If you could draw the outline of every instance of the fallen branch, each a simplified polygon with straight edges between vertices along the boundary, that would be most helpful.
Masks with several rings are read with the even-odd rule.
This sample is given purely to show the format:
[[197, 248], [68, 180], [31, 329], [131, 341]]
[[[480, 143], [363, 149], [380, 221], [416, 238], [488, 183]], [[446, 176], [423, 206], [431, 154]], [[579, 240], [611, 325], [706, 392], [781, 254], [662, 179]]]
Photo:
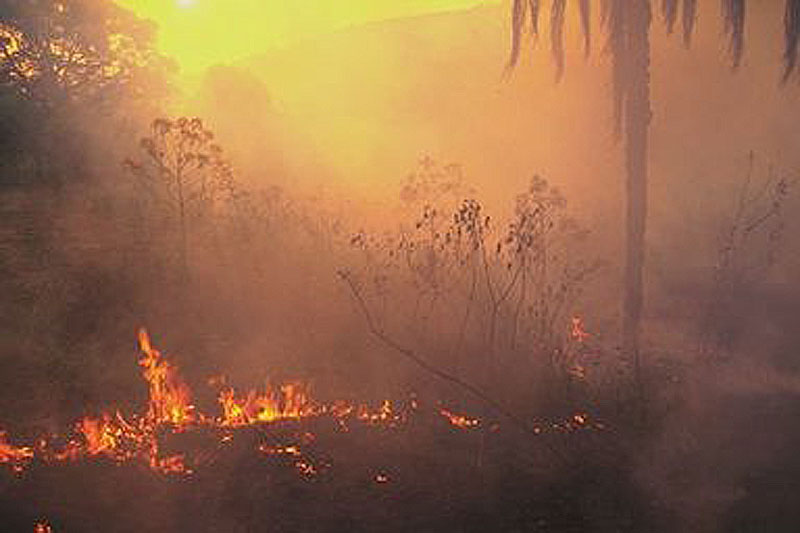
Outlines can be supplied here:
[[[456, 385], [484, 403], [506, 418], [525, 433], [537, 435], [533, 427], [526, 422], [522, 417], [511, 411], [501, 403], [490, 396], [477, 387], [453, 375], [434, 366], [419, 356], [411, 349], [401, 345], [387, 334], [375, 322], [361, 293], [350, 275], [348, 271], [338, 270], [338, 275], [347, 285], [356, 304], [364, 317], [370, 333], [386, 345], [405, 357], [423, 370], [443, 380]], [[543, 441], [549, 450], [560, 460], [567, 461], [562, 453], [549, 442]]]

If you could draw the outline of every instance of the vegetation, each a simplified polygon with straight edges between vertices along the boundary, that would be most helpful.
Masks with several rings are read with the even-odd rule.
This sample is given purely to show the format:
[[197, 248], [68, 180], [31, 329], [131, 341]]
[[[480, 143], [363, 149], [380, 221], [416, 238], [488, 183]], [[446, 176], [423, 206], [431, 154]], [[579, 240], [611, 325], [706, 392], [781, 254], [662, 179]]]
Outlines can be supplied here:
[[[606, 0], [601, 3], [603, 25], [607, 32], [608, 47], [612, 56], [613, 104], [616, 134], [624, 136], [626, 188], [627, 197], [625, 234], [626, 238], [625, 289], [622, 304], [622, 341], [625, 350], [636, 361], [637, 375], [641, 373], [640, 338], [643, 306], [645, 243], [648, 201], [647, 197], [649, 130], [652, 117], [650, 79], [650, 30], [653, 4], [648, 0]], [[518, 62], [524, 32], [529, 26], [534, 36], [539, 32], [540, 0], [514, 0], [512, 11], [512, 44], [508, 67], [513, 68]], [[730, 41], [730, 53], [734, 68], [740, 64], [744, 48], [746, 0], [722, 0], [722, 14]], [[784, 19], [784, 82], [790, 77], [796, 67], [800, 34], [800, 0], [786, 0]], [[564, 51], [563, 34], [566, 0], [553, 0], [551, 4], [551, 44], [558, 79], [564, 71]], [[680, 7], [682, 18], [684, 43], [689, 46], [695, 26], [697, 0], [684, 0]], [[672, 33], [679, 11], [679, 0], [663, 0], [661, 5], [667, 32]], [[590, 1], [578, 2], [587, 55], [591, 44]]]
[[[424, 157], [398, 187], [398, 197], [373, 219], [349, 203], [274, 185], [275, 175], [246, 176], [205, 119], [169, 113], [171, 64], [154, 50], [154, 29], [112, 2], [0, 1], [0, 315], [0, 487], [0, 519], [19, 529], [48, 514], [62, 530], [479, 531], [714, 531], [754, 522], [793, 532], [794, 513], [761, 516], [772, 504], [794, 509], [768, 490], [741, 491], [793, 475], [796, 460], [782, 456], [798, 442], [791, 426], [797, 388], [796, 343], [785, 323], [797, 308], [793, 294], [774, 296], [766, 282], [788, 234], [793, 176], [750, 156], [743, 186], [713, 204], [735, 203], [722, 225], [719, 249], [686, 244], [716, 268], [690, 280], [689, 312], [652, 321], [668, 330], [668, 343], [642, 344], [650, 100], [651, 1], [609, 0], [602, 13], [612, 60], [616, 132], [624, 138], [627, 200], [622, 315], [606, 310], [603, 289], [616, 293], [613, 261], [594, 246], [608, 228], [588, 225], [557, 186], [559, 176], [533, 174], [522, 189], [507, 195], [505, 208], [491, 204], [470, 170]], [[137, 459], [156, 449], [191, 449], [209, 469], [169, 478], [171, 463], [128, 464], [101, 447], [137, 435]], [[300, 398], [276, 418], [254, 422], [244, 408], [258, 402], [252, 393], [238, 404], [230, 382], [256, 389], [266, 382], [290, 384], [270, 398]], [[540, 1], [514, 1], [511, 67], [519, 62], [525, 28], [539, 32]], [[796, 67], [800, 1], [786, 0], [783, 80], [792, 77]], [[723, 8], [734, 67], [743, 57], [745, 1], [724, 1]], [[553, 0], [550, 12], [552, 48], [558, 78], [564, 72], [566, 0]], [[661, 2], [667, 32], [680, 20], [687, 45], [693, 32], [697, 2]], [[132, 341], [137, 327], [148, 326], [155, 339], [139, 336], [149, 391], [140, 382]], [[180, 410], [172, 411], [152, 399], [166, 384], [180, 383]], [[590, 3], [577, 2], [586, 54], [592, 45]], [[308, 389], [321, 401], [320, 416], [300, 417]], [[763, 350], [781, 364], [757, 360], [760, 339], [774, 343]], [[151, 407], [143, 419], [122, 417], [142, 404]], [[86, 456], [91, 435], [102, 451]], [[715, 214], [702, 213], [699, 224], [716, 223]], [[64, 457], [53, 458], [56, 441], [64, 443]], [[30, 461], [22, 470], [14, 451]], [[182, 395], [192, 383], [192, 405]]]

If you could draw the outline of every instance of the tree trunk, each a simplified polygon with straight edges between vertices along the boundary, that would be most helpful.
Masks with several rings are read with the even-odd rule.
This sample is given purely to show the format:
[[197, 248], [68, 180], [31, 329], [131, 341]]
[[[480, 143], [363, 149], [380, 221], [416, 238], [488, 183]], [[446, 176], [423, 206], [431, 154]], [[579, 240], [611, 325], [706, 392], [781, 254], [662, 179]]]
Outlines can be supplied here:
[[179, 217], [180, 243], [179, 257], [180, 263], [180, 269], [183, 283], [187, 281], [189, 276], [188, 249], [188, 241], [186, 219], [186, 202], [183, 177], [180, 168], [178, 167], [176, 179], [176, 183]]
[[627, 196], [626, 217], [626, 243], [625, 282], [623, 306], [623, 349], [633, 360], [637, 381], [641, 384], [640, 335], [643, 300], [643, 271], [647, 206], [648, 147], [649, 127], [651, 119], [649, 66], [650, 62], [650, 50], [649, 33], [651, 12], [649, 0], [633, 0], [628, 7], [626, 39], [628, 43], [625, 47], [627, 70], [624, 122], [625, 130], [626, 189]]

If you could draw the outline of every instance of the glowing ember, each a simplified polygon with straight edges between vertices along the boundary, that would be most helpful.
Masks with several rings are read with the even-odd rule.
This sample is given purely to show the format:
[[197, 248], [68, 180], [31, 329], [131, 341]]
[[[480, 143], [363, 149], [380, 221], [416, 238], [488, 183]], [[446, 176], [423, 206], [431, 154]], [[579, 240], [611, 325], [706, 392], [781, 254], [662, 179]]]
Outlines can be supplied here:
[[45, 520], [43, 520], [35, 523], [33, 531], [36, 533], [53, 533], [53, 530], [49, 523]]
[[586, 331], [583, 321], [581, 317], [576, 316], [571, 319], [571, 327], [570, 334], [573, 339], [580, 343], [584, 342], [592, 335]]
[[357, 418], [363, 422], [374, 425], [378, 425], [382, 424], [394, 427], [405, 422], [405, 416], [401, 413], [396, 413], [390, 401], [384, 400], [381, 405], [380, 409], [376, 412], [370, 412], [368, 406], [361, 404], [357, 410]]
[[282, 455], [297, 456], [301, 456], [300, 449], [296, 446], [275, 446], [261, 445], [259, 448], [260, 451], [268, 455]]
[[440, 408], [439, 413], [447, 419], [452, 425], [462, 429], [468, 429], [477, 428], [480, 424], [480, 420], [476, 418], [472, 418], [462, 415], [458, 415], [444, 408]]
[[317, 471], [313, 464], [311, 464], [303, 460], [298, 460], [300, 461], [295, 462], [295, 466], [300, 473], [305, 476], [313, 476], [317, 474]]

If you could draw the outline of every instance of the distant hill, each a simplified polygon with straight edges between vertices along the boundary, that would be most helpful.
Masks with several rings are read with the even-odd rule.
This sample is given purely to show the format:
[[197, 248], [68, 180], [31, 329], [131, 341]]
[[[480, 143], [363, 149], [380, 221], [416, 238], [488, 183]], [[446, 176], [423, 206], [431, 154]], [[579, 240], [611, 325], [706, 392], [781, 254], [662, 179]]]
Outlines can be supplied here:
[[[331, 34], [239, 63], [235, 66], [260, 79], [286, 129], [293, 131], [309, 144], [301, 150], [305, 159], [311, 152], [325, 170], [317, 170], [340, 183], [392, 190], [423, 153], [443, 160], [463, 163], [476, 182], [490, 173], [493, 182], [503, 178], [511, 191], [523, 186], [533, 169], [546, 171], [552, 157], [560, 155], [551, 142], [554, 132], [561, 136], [574, 131], [576, 120], [593, 121], [606, 132], [603, 90], [588, 98], [582, 86], [572, 82], [586, 77], [588, 70], [576, 54], [574, 67], [562, 85], [555, 86], [547, 52], [535, 55], [533, 67], [522, 69], [510, 81], [503, 78], [508, 44], [506, 11], [498, 6], [374, 23]], [[252, 95], [236, 102], [244, 121], [253, 119], [243, 102], [252, 100]], [[237, 122], [234, 108], [222, 121]]]

